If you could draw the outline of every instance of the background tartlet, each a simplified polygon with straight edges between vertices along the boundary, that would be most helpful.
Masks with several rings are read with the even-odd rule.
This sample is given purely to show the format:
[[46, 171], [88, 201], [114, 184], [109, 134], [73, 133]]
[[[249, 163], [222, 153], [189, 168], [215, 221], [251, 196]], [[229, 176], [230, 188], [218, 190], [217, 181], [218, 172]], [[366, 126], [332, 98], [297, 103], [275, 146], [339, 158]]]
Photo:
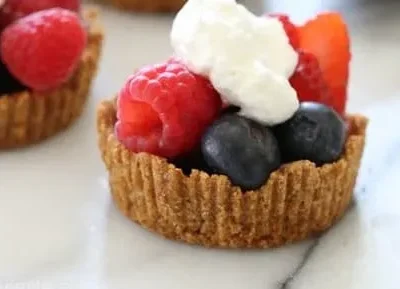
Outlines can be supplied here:
[[211, 175], [194, 169], [189, 177], [162, 158], [144, 153], [133, 153], [120, 144], [114, 134], [114, 125], [116, 121], [116, 112], [115, 101], [103, 101], [98, 110], [97, 119], [99, 147], [109, 174], [109, 183], [114, 201], [121, 212], [126, 216], [144, 227], [160, 234], [167, 238], [211, 247], [244, 248], [269, 248], [304, 239], [329, 228], [343, 215], [351, 201], [365, 143], [367, 119], [359, 114], [347, 117], [349, 125], [349, 133], [343, 154], [338, 161], [318, 167], [310, 161], [300, 161], [284, 165], [272, 174], [266, 184], [258, 190], [243, 192], [240, 188], [233, 186], [226, 176], [218, 175]]
[[106, 0], [115, 6], [122, 9], [127, 10], [145, 12], [175, 12], [179, 10], [184, 4], [187, 0]]
[[103, 31], [99, 21], [98, 10], [89, 8], [83, 11], [83, 17], [88, 26], [88, 42], [77, 68], [70, 79], [58, 88], [45, 92], [33, 92], [28, 90], [18, 93], [0, 96], [0, 149], [5, 149], [24, 146], [41, 141], [61, 131], [71, 125], [81, 114], [87, 99], [92, 81], [96, 74], [101, 52], [103, 36]]

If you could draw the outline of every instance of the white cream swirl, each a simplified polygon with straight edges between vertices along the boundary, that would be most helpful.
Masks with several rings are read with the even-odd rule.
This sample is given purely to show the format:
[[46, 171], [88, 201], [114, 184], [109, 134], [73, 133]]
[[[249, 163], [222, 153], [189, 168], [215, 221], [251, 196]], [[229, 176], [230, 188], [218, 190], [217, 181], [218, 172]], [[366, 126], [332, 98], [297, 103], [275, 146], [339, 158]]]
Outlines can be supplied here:
[[263, 16], [257, 17], [234, 0], [189, 0], [175, 18], [171, 33], [171, 43], [175, 53], [194, 72], [208, 77], [216, 89], [227, 102], [241, 108], [240, 114], [266, 125], [273, 125], [281, 123], [290, 118], [298, 108], [299, 104], [296, 92], [291, 86], [288, 80], [297, 65], [298, 55], [291, 46], [282, 24], [275, 18]]

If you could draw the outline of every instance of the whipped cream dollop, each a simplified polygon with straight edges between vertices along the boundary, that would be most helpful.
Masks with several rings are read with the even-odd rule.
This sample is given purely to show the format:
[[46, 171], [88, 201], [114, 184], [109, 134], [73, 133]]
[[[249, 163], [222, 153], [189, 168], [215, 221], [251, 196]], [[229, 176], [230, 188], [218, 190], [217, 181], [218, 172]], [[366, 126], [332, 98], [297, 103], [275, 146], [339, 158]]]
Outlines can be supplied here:
[[246, 9], [243, 5], [237, 4], [235, 0], [189, 0], [175, 18], [171, 33], [171, 43], [175, 53], [193, 72], [208, 77], [215, 88], [221, 95], [224, 100], [241, 108], [240, 114], [266, 125], [273, 125], [281, 123], [290, 118], [299, 107], [296, 91], [292, 88], [288, 80], [293, 73], [298, 61], [298, 55], [291, 46], [282, 24], [275, 18], [263, 16], [258, 17]]

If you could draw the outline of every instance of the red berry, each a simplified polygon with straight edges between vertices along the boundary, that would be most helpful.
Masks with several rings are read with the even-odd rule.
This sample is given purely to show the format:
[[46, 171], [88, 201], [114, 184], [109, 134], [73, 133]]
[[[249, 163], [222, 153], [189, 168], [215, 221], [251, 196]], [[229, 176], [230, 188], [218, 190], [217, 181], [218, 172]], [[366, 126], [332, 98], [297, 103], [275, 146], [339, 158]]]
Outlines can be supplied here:
[[317, 17], [307, 22], [306, 24], [299, 28], [301, 49], [316, 56], [323, 74], [323, 76], [332, 95], [332, 99], [330, 104], [338, 113], [343, 114], [345, 110], [347, 98], [347, 91], [349, 75], [349, 65], [351, 57], [350, 48], [350, 41], [347, 27], [341, 15], [337, 13], [332, 12], [318, 15]]
[[4, 62], [13, 75], [20, 81], [27, 86], [36, 90], [44, 90], [57, 87], [69, 78], [78, 64], [82, 53], [86, 45], [87, 37], [86, 32], [79, 17], [76, 13], [60, 8], [53, 8], [51, 9], [37, 12], [21, 19], [9, 26], [3, 31], [1, 39], [1, 54]]
[[221, 109], [221, 99], [208, 80], [189, 71], [187, 67], [175, 60], [171, 60], [163, 64], [143, 68], [128, 78], [127, 82], [119, 94], [118, 99], [117, 111], [116, 136], [127, 148], [135, 152], [145, 152], [154, 154], [164, 157], [172, 158], [190, 151], [198, 144], [204, 131], [218, 115]]
[[289, 39], [289, 41], [293, 48], [296, 50], [300, 47], [300, 41], [298, 32], [298, 28], [292, 23], [288, 15], [275, 13], [273, 14], [269, 14], [268, 16], [276, 18], [281, 22], [284, 28]]
[[296, 91], [300, 102], [309, 102], [307, 101], [317, 102], [325, 104], [330, 105], [331, 99], [331, 95], [327, 85], [324, 80], [322, 72], [320, 68], [319, 63], [316, 57], [312, 54], [300, 51], [298, 64], [294, 73], [290, 79], [290, 82], [292, 86]]
[[71, 10], [77, 12], [80, 10], [80, 0], [7, 0], [4, 4], [0, 11], [0, 26], [5, 27], [16, 20], [38, 11], [44, 10], [57, 7], [66, 9]]

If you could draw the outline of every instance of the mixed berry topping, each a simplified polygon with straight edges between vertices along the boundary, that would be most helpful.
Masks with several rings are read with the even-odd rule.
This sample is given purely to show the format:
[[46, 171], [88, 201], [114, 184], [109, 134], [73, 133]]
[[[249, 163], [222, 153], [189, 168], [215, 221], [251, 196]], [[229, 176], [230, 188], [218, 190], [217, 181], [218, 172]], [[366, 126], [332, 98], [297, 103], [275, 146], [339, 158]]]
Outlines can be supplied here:
[[[344, 118], [347, 95], [350, 49], [347, 27], [338, 13], [324, 13], [302, 25], [295, 25], [287, 15], [279, 14], [261, 16], [258, 20], [242, 7], [235, 7], [236, 3], [216, 0], [216, 10], [210, 0], [202, 12], [210, 17], [225, 13], [226, 17], [221, 23], [207, 22], [209, 18], [196, 15], [196, 9], [202, 2], [189, 0], [174, 24], [172, 39], [174, 49], [179, 51], [180, 60], [170, 60], [163, 64], [143, 68], [130, 77], [118, 97], [117, 111], [116, 136], [120, 142], [133, 152], [145, 152], [164, 157], [188, 174], [194, 167], [210, 174], [221, 174], [227, 176], [233, 184], [245, 190], [254, 190], [264, 185], [271, 174], [285, 162], [307, 160], [319, 166], [338, 160], [342, 154], [347, 135], [347, 126]], [[209, 48], [207, 43], [217, 32], [212, 29], [213, 24], [225, 31], [233, 30], [238, 22], [253, 29], [256, 24], [271, 29], [269, 36], [252, 30], [248, 36], [243, 29], [233, 37], [247, 37], [257, 43], [256, 34], [266, 39], [277, 37], [282, 47], [295, 53], [297, 57], [292, 73], [276, 74], [285, 59], [281, 54], [275, 63], [256, 61], [274, 58], [271, 46], [265, 54], [257, 49], [257, 60], [243, 54], [243, 47], [237, 50], [238, 55], [247, 59], [249, 63], [243, 63], [235, 58], [235, 51], [229, 51], [231, 59], [214, 53], [223, 53], [224, 42]], [[284, 111], [284, 102], [275, 99], [285, 96], [278, 84], [287, 82], [297, 96], [298, 108], [292, 113], [279, 118], [274, 116], [273, 105], [280, 111]], [[191, 16], [197, 19], [188, 25], [199, 38], [195, 39], [183, 28], [179, 28], [178, 24], [190, 20]], [[264, 79], [254, 79], [254, 75], [270, 77], [266, 82], [268, 87], [259, 85]], [[220, 71], [226, 72], [227, 79], [222, 79], [222, 74], [215, 76]], [[260, 72], [247, 74], [249, 67]], [[240, 101], [236, 101], [232, 95], [240, 95]], [[223, 67], [230, 64], [235, 66], [230, 69]], [[256, 51], [249, 46], [249, 54]], [[204, 48], [205, 52], [199, 51], [200, 46]]]
[[300, 26], [293, 24], [288, 16], [283, 14], [272, 14], [268, 16], [278, 18], [282, 23], [291, 45], [299, 54], [298, 64], [294, 73], [290, 79], [290, 83], [296, 91], [300, 101], [313, 101], [320, 102], [332, 107], [340, 114], [344, 114], [347, 97], [347, 92], [349, 73], [349, 64], [351, 57], [349, 36], [347, 27], [341, 15], [337, 13], [324, 13]]
[[43, 91], [57, 87], [67, 81], [75, 70], [79, 62], [87, 41], [87, 34], [82, 21], [78, 13], [80, 8], [80, 0], [40, 0], [36, 1], [26, 0], [7, 0], [0, 9], [0, 48], [1, 64], [0, 71], [2, 79], [0, 90], [1, 95], [18, 92], [27, 89]]

